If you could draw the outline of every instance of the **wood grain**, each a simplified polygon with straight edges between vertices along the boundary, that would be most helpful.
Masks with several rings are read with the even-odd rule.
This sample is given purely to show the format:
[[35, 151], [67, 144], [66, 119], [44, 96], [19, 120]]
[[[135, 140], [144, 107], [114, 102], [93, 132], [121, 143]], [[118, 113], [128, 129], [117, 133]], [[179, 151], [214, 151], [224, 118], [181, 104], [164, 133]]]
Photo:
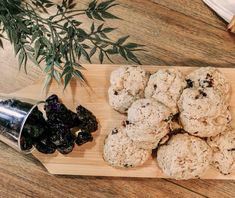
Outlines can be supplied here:
[[[49, 93], [49, 95], [53, 93], [57, 94], [67, 106], [74, 110], [79, 103], [91, 110], [96, 116], [99, 122], [99, 130], [94, 135], [94, 141], [81, 147], [76, 146], [72, 153], [66, 155], [62, 155], [58, 153], [51, 155], [44, 155], [34, 150], [33, 154], [46, 168], [51, 174], [72, 175], [108, 176], [127, 177], [162, 178], [166, 177], [162, 173], [157, 166], [155, 161], [151, 159], [141, 167], [130, 169], [117, 169], [110, 166], [102, 158], [104, 140], [107, 134], [111, 132], [113, 128], [121, 125], [122, 121], [126, 119], [126, 116], [113, 110], [108, 103], [107, 90], [110, 85], [109, 81], [111, 72], [121, 66], [119, 65], [100, 65], [97, 64], [93, 65], [83, 65], [86, 69], [85, 74], [90, 86], [90, 88], [74, 84], [67, 90], [63, 93], [62, 88], [55, 83], [52, 84]], [[38, 90], [42, 89], [43, 85], [41, 82], [37, 84], [33, 85], [12, 94], [17, 97], [25, 97], [40, 100], [45, 100], [45, 96], [39, 96]], [[200, 178], [207, 179], [226, 179], [228, 180], [235, 179], [235, 173], [225, 176], [221, 174], [215, 169], [211, 168]], [[233, 89], [235, 89], [235, 69], [231, 68], [219, 68], [227, 77]], [[147, 71], [153, 73], [160, 69], [170, 67], [148, 66], [143, 65], [143, 68]], [[190, 67], [178, 67], [174, 66], [174, 68], [178, 69], [186, 75], [195, 69]], [[235, 117], [235, 106], [233, 102], [230, 103], [232, 116]], [[235, 101], [235, 92], [232, 92], [231, 101]], [[235, 127], [235, 121], [231, 123]], [[70, 99], [73, 94], [74, 99]]]
[[[116, 38], [120, 35], [127, 34], [131, 35], [131, 40], [145, 45], [148, 52], [144, 53], [138, 54], [143, 64], [162, 65], [186, 65], [201, 66], [212, 65], [222, 67], [234, 67], [235, 61], [235, 57], [233, 54], [235, 46], [234, 44], [235, 36], [226, 31], [226, 24], [216, 16], [205, 6], [201, 0], [176, 0], [172, 1], [168, 0], [160, 1], [156, 4], [151, 0], [134, 0], [130, 1], [118, 0], [121, 6], [112, 10], [125, 20], [119, 21], [108, 22], [114, 27], [120, 28], [112, 37]], [[234, 181], [221, 181], [201, 180], [181, 182], [175, 181], [173, 185], [171, 180], [155, 179], [121, 179], [86, 177], [56, 177], [48, 174], [36, 160], [29, 156], [22, 156], [2, 143], [0, 143], [0, 159], [1, 157], [0, 172], [1, 178], [0, 187], [1, 197], [5, 198], [14, 197], [77, 197], [78, 194], [85, 197], [192, 197], [231, 197], [235, 197]], [[12, 92], [31, 84], [38, 80], [41, 73], [38, 68], [32, 67], [29, 71], [27, 76], [18, 72], [17, 63], [9, 43], [5, 43], [5, 50], [0, 50], [0, 64], [1, 68], [0, 89], [1, 92]], [[120, 64], [125, 62], [122, 58], [114, 57], [115, 63]], [[87, 4], [88, 0], [79, 0], [77, 6], [83, 6]], [[84, 26], [90, 27], [90, 20], [85, 20]], [[93, 63], [99, 63], [96, 56]]]

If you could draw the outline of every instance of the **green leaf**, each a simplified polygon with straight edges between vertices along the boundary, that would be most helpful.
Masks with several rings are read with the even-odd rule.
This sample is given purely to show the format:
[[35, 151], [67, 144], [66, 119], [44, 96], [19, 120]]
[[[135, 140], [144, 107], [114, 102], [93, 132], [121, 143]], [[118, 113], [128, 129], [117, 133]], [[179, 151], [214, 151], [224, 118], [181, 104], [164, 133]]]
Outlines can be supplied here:
[[120, 18], [108, 12], [102, 12], [101, 15], [103, 18], [110, 19], [120, 19]]
[[129, 49], [133, 49], [139, 47], [144, 47], [144, 45], [142, 45], [135, 43], [128, 43], [125, 45], [123, 46]]
[[97, 9], [104, 9], [110, 5], [111, 3], [115, 1], [116, 0], [109, 0], [107, 1], [101, 2], [97, 7]]
[[103, 63], [104, 55], [102, 50], [100, 50], [99, 59], [100, 63], [102, 64]]
[[27, 53], [28, 58], [37, 66], [40, 67], [39, 63], [38, 62], [34, 56], [30, 53]]
[[86, 11], [86, 16], [87, 14], [88, 18], [93, 19], [93, 17], [90, 11]]
[[130, 51], [129, 50], [125, 52], [127, 52], [127, 57], [133, 61], [134, 62], [138, 64], [141, 64], [137, 57]]
[[74, 76], [79, 78], [81, 80], [85, 82], [86, 82], [86, 80], [83, 75], [79, 70], [74, 70], [73, 73]]
[[101, 37], [106, 39], [110, 39], [102, 32], [100, 32]]
[[20, 70], [22, 65], [25, 58], [25, 55], [23, 50], [21, 50], [18, 57], [19, 69]]
[[89, 46], [85, 44], [81, 44], [81, 46], [85, 49], [90, 49], [90, 46]]
[[117, 54], [118, 52], [116, 48], [112, 48], [114, 49], [107, 49], [106, 51], [107, 53], [112, 55], [113, 54]]
[[62, 75], [63, 76], [68, 73], [69, 73], [74, 69], [70, 66], [68, 66], [64, 68]]
[[118, 39], [116, 43], [117, 45], [121, 45], [129, 38], [129, 34], [128, 36], [125, 36]]
[[34, 54], [36, 58], [37, 59], [39, 55], [39, 53], [41, 46], [40, 40], [38, 39], [35, 43], [34, 47], [35, 49], [35, 54]]
[[15, 55], [17, 55], [19, 51], [21, 48], [22, 47], [18, 44], [15, 44], [14, 47]]
[[89, 9], [92, 10], [96, 7], [97, 2], [98, 1], [94, 0], [91, 2], [90, 3], [88, 6]]
[[87, 33], [82, 29], [80, 27], [77, 31], [79, 35], [79, 36], [86, 37], [87, 37]]
[[89, 57], [90, 55], [90, 58], [94, 55], [97, 49], [96, 45], [90, 52]]
[[52, 67], [52, 66], [53, 65], [49, 64], [44, 68], [44, 72], [47, 73], [49, 73], [51, 71]]
[[52, 78], [50, 74], [46, 75], [44, 82], [44, 89], [43, 87], [44, 91], [46, 89], [48, 89], [48, 87], [52, 80]]
[[64, 88], [65, 90], [72, 77], [72, 75], [73, 74], [69, 73], [65, 75], [64, 82]]
[[34, 42], [36, 38], [40, 36], [39, 33], [40, 32], [34, 32], [32, 36], [31, 44], [32, 43]]
[[121, 47], [120, 46], [119, 51], [121, 56], [127, 60], [128, 60], [124, 49]]
[[116, 29], [117, 28], [106, 27], [108, 28], [105, 28], [101, 31], [107, 33], [108, 33]]
[[78, 26], [82, 24], [82, 22], [76, 20], [72, 20], [72, 23], [76, 26]]
[[50, 49], [51, 48], [51, 44], [49, 40], [45, 37], [41, 37], [40, 39], [42, 43], [46, 46], [48, 46], [46, 47]]
[[57, 70], [53, 70], [53, 75], [58, 84], [62, 83], [61, 82], [61, 75]]
[[91, 63], [90, 57], [89, 56], [87, 52], [86, 53], [86, 49], [85, 51], [82, 47], [81, 50], [82, 55], [87, 59], [85, 60], [87, 60]]
[[94, 18], [98, 20], [104, 21], [104, 19], [100, 16], [98, 12], [94, 12], [92, 13]]
[[24, 48], [29, 51], [32, 52], [34, 52], [34, 49], [29, 45], [25, 45]]
[[98, 26], [97, 30], [98, 32], [102, 30], [102, 28], [104, 25], [104, 23], [102, 23], [102, 24]]
[[74, 37], [74, 33], [75, 31], [73, 27], [71, 26], [69, 26], [68, 29], [68, 35], [71, 39], [72, 38]]
[[105, 48], [110, 45], [107, 43], [105, 43], [101, 45], [100, 48]]
[[75, 9], [76, 3], [72, 4], [67, 8], [69, 9], [73, 9], [74, 7]]
[[24, 70], [27, 75], [27, 69], [26, 64], [27, 66], [27, 60], [28, 60], [26, 55], [25, 54], [24, 63]]
[[91, 26], [91, 33], [93, 33], [95, 28], [94, 23], [94, 21]]

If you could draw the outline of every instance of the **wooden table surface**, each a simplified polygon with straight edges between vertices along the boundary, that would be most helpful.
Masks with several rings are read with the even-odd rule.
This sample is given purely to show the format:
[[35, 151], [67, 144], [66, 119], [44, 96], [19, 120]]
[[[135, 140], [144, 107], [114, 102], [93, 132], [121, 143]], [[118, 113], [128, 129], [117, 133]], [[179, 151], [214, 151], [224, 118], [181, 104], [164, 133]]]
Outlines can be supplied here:
[[[235, 66], [235, 36], [226, 31], [226, 23], [217, 16], [200, 0], [195, 0], [191, 1], [187, 0], [133, 0], [131, 1], [119, 0], [120, 6], [113, 9], [113, 12], [125, 20], [107, 22], [111, 25], [119, 28], [116, 34], [113, 35], [114, 38], [120, 35], [127, 34], [131, 35], [131, 40], [146, 45], [147, 52], [138, 54], [143, 64], [160, 65], [177, 65], [206, 66], [231, 67]], [[29, 197], [53, 197], [57, 198], [84, 197], [162, 197], [224, 197], [235, 197], [235, 181], [192, 180], [186, 181], [178, 181], [167, 179], [118, 178], [100, 177], [60, 176], [51, 175], [47, 173], [43, 166], [31, 156], [24, 156], [16, 152], [2, 143], [0, 143], [0, 198]], [[29, 67], [28, 75], [18, 71], [16, 59], [9, 43], [5, 43], [5, 50], [1, 50], [0, 57], [1, 76], [0, 81], [0, 91], [6, 93], [12, 92], [33, 83], [43, 76], [40, 70], [35, 67]], [[126, 63], [122, 58], [115, 57], [115, 63]], [[87, 4], [86, 0], [80, 0], [78, 5], [82, 7]], [[98, 63], [97, 57], [93, 63]]]

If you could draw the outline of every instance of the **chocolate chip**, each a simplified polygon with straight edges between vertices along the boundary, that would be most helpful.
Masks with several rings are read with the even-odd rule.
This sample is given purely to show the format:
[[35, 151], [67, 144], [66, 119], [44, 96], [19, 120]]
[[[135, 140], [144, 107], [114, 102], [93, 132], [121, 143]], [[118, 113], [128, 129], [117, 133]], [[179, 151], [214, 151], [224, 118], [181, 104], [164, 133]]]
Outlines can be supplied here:
[[208, 73], [207, 72], [206, 79], [212, 79], [212, 75]]
[[233, 149], [229, 149], [226, 151], [235, 151], [235, 148], [231, 148]]
[[208, 95], [206, 93], [201, 90], [199, 90], [199, 92], [202, 96], [206, 97]]
[[118, 133], [118, 129], [116, 128], [115, 127], [112, 131], [112, 135], [117, 134]]
[[156, 83], [155, 85], [154, 83], [154, 89], [158, 88], [157, 87]]
[[186, 88], [192, 88], [193, 86], [193, 81], [190, 79], [186, 79], [187, 84]]
[[125, 168], [132, 167], [132, 165], [124, 164], [124, 166]]
[[125, 120], [122, 122], [122, 126], [125, 127], [131, 123], [127, 120]]
[[114, 91], [114, 95], [118, 95], [118, 92], [116, 91]]
[[194, 99], [199, 99], [199, 95], [198, 95], [194, 97], [196, 98]]

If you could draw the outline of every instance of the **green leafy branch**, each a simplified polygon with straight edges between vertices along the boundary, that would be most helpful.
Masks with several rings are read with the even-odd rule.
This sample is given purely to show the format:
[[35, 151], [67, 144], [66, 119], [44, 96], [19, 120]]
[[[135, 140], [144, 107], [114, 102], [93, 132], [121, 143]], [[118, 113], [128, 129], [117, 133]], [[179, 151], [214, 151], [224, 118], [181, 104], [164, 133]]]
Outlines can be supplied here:
[[[139, 64], [141, 63], [136, 56], [134, 51], [143, 50], [143, 45], [127, 42], [128, 36], [124, 36], [114, 41], [109, 38], [108, 34], [116, 30], [114, 28], [105, 26], [105, 22], [98, 26], [95, 25], [94, 20], [104, 21], [108, 19], [120, 19], [110, 12], [110, 8], [119, 5], [113, 0], [104, 1], [99, 3], [95, 0], [91, 1], [86, 9], [76, 9], [76, 3], [72, 0], [63, 0], [61, 4], [55, 4], [49, 0], [31, 0], [30, 2], [21, 0], [2, 0], [0, 3], [0, 46], [3, 47], [2, 39], [9, 39], [14, 46], [15, 53], [18, 57], [19, 63], [19, 69], [23, 67], [26, 73], [28, 59], [39, 67], [42, 62], [46, 64], [43, 69], [46, 74], [45, 84], [46, 88], [50, 83], [53, 78], [59, 83], [63, 82], [65, 89], [73, 77], [77, 78], [83, 83], [87, 82], [81, 71], [83, 68], [80, 60], [83, 58], [90, 62], [92, 57], [97, 53], [101, 64], [106, 57], [112, 63], [112, 55], [119, 55], [129, 61]], [[91, 26], [89, 31], [84, 30], [81, 26], [82, 22], [76, 17], [80, 15], [85, 15], [92, 20]], [[51, 7], [57, 7], [56, 13], [50, 15], [48, 9]], [[47, 13], [46, 16], [40, 15], [40, 12]], [[5, 32], [7, 38], [3, 37]]]

